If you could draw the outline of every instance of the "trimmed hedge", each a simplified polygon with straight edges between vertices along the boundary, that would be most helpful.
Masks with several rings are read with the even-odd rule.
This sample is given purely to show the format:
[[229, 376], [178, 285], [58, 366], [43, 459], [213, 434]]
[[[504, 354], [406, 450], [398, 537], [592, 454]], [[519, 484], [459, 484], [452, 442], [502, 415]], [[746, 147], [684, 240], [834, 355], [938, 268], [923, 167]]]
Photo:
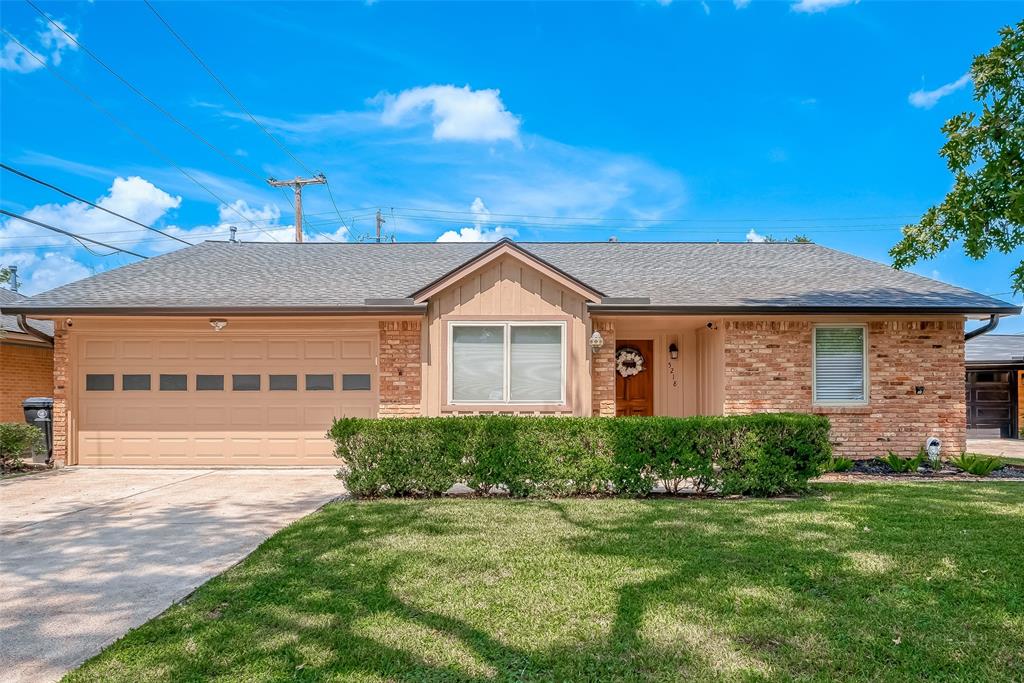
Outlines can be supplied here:
[[12, 423], [0, 423], [0, 471], [4, 472], [18, 470], [22, 465], [22, 457], [31, 457], [33, 451], [45, 449], [45, 436], [42, 430], [34, 425], [23, 423], [14, 422]]
[[831, 456], [828, 418], [801, 414], [757, 414], [741, 416], [672, 418], [664, 417], [608, 418], [481, 416], [395, 419], [340, 418], [328, 432], [343, 463], [339, 476], [354, 496], [439, 496], [461, 481], [482, 494], [503, 489], [516, 498], [611, 494], [646, 497], [658, 481], [675, 494], [688, 479], [698, 491], [767, 496], [803, 490], [809, 478], [817, 475]]

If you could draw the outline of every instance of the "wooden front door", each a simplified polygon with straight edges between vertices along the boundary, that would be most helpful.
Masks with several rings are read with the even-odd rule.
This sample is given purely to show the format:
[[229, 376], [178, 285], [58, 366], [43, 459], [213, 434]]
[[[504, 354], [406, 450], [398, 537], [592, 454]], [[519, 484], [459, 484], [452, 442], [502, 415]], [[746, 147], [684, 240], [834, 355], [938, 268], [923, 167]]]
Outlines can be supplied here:
[[616, 356], [622, 348], [630, 348], [639, 351], [644, 360], [642, 371], [629, 377], [624, 377], [616, 370], [616, 415], [621, 416], [653, 416], [653, 342], [649, 340], [617, 340], [616, 347]]

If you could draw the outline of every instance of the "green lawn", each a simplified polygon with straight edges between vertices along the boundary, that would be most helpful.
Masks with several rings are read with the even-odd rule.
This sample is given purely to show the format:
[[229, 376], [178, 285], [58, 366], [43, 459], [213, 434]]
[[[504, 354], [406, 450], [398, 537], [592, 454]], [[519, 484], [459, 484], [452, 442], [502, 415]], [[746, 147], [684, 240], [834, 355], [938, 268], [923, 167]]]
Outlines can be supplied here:
[[74, 681], [300, 680], [391, 681], [822, 680], [1024, 680], [1024, 485], [1012, 483], [827, 484], [802, 500], [562, 500], [558, 501], [456, 500], [336, 503], [276, 534], [242, 564], [204, 586], [191, 599], [131, 633], [67, 677]]

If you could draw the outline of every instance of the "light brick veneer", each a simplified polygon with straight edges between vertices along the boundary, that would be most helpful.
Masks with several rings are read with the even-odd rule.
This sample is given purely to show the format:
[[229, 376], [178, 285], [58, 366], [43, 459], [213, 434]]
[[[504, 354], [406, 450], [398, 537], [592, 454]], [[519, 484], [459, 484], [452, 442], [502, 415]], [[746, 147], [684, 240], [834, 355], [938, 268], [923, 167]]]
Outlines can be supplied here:
[[413, 417], [421, 415], [421, 361], [421, 321], [415, 320], [389, 321], [379, 321], [379, 417]]
[[9, 341], [0, 345], [0, 422], [24, 422], [22, 402], [27, 397], [51, 397], [53, 389], [53, 351], [50, 347], [16, 343]]
[[53, 397], [54, 401], [52, 414], [53, 426], [53, 451], [51, 461], [54, 467], [62, 467], [68, 462], [69, 446], [68, 388], [70, 373], [70, 363], [68, 331], [57, 324], [54, 335], [53, 364]]
[[616, 417], [616, 380], [615, 361], [616, 337], [614, 323], [605, 321], [593, 321], [593, 331], [599, 332], [604, 340], [603, 346], [597, 350], [592, 352], [591, 364], [592, 400], [592, 415], [604, 417]]
[[[836, 454], [851, 457], [876, 457], [890, 450], [906, 456], [915, 454], [927, 436], [935, 435], [942, 439], [944, 455], [960, 453], [966, 446], [966, 422], [963, 320], [886, 320], [868, 322], [868, 357], [870, 400], [867, 406], [825, 407], [812, 405], [812, 323], [804, 321], [726, 321], [724, 342], [725, 372], [724, 414], [790, 411], [828, 415], [832, 423], [832, 439]], [[923, 395], [915, 395], [915, 386], [924, 386]]]

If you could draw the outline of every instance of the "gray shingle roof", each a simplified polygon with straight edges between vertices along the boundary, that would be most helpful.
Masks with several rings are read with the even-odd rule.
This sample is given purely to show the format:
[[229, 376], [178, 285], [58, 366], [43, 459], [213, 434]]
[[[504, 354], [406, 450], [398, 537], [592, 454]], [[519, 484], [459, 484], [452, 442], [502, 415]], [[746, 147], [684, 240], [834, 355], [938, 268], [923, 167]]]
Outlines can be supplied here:
[[[22, 303], [27, 298], [18, 293], [0, 287], [0, 330], [7, 332], [23, 333], [17, 322], [16, 316], [3, 313], [10, 304]], [[29, 326], [50, 336], [53, 336], [53, 322], [27, 319]]]
[[967, 363], [1024, 363], [1024, 335], [1008, 335], [986, 334], [969, 340], [966, 344], [965, 354]]
[[[989, 297], [817, 245], [782, 243], [522, 243], [517, 245], [611, 298], [649, 297], [651, 307], [730, 311], [769, 309], [837, 311], [925, 310], [948, 312], [1016, 312], [1018, 307]], [[304, 244], [208, 242], [113, 270], [35, 296], [21, 305], [32, 312], [149, 309], [241, 309], [302, 310], [363, 308], [366, 299], [404, 298], [495, 245], [479, 243], [308, 243]]]

